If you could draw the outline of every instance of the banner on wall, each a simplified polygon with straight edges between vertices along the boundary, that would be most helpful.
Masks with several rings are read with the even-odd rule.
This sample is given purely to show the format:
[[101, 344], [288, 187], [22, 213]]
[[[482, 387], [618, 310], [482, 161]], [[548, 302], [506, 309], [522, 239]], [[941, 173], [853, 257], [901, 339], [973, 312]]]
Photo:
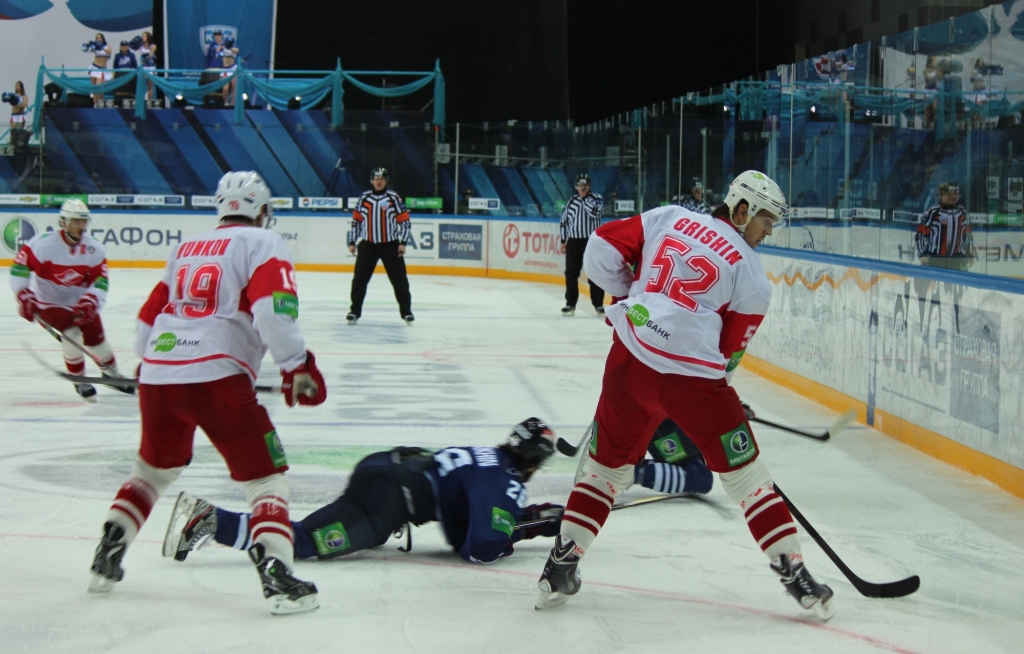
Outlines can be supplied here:
[[165, 3], [165, 27], [169, 69], [202, 69], [206, 67], [207, 48], [214, 40], [214, 31], [220, 31], [225, 39], [233, 39], [238, 50], [237, 62], [252, 70], [273, 70], [273, 51], [276, 27], [277, 0], [247, 0], [243, 2], [221, 2], [213, 0], [178, 0]]
[[[43, 58], [49, 68], [88, 69], [95, 55], [83, 51], [82, 44], [93, 41], [98, 32], [103, 34], [113, 53], [117, 52], [120, 40], [129, 40], [145, 31], [151, 32], [153, 23], [153, 0], [118, 0], [114, 2], [95, 2], [87, 0], [47, 1], [42, 0], [31, 2], [6, 0], [0, 2], [1, 27], [0, 36], [0, 91], [14, 91], [15, 81], [23, 81], [31, 105], [34, 99], [36, 75]], [[68, 72], [69, 76], [84, 76], [88, 73]], [[112, 69], [112, 61], [108, 61], [107, 68]]]

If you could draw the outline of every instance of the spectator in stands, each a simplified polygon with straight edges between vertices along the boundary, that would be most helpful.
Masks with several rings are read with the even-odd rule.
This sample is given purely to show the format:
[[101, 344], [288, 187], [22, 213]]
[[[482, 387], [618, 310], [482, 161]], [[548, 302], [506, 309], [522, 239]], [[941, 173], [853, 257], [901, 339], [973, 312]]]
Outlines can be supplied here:
[[960, 203], [960, 186], [953, 181], [939, 185], [939, 204], [929, 207], [922, 216], [915, 237], [915, 245], [920, 258], [921, 265], [926, 266], [959, 270], [966, 270], [973, 262], [972, 230], [966, 210]]
[[360, 318], [367, 287], [378, 261], [382, 262], [392, 285], [402, 319], [409, 325], [413, 324], [414, 316], [411, 310], [411, 296], [404, 256], [410, 235], [410, 217], [400, 196], [388, 188], [388, 170], [376, 167], [371, 174], [372, 189], [363, 193], [360, 197], [353, 215], [352, 227], [348, 235], [348, 252], [357, 255], [351, 287], [351, 306], [346, 318], [348, 325], [355, 325]]
[[700, 179], [693, 176], [689, 196], [685, 197], [680, 204], [682, 207], [703, 215], [711, 215], [712, 208], [703, 198], [704, 188]]
[[[90, 67], [89, 76], [93, 85], [98, 85], [110, 80], [113, 78], [112, 73], [106, 71], [108, 61], [112, 54], [111, 50], [102, 33], [97, 33], [93, 42], [89, 43], [82, 47], [91, 46], [85, 51], [93, 53], [94, 59]], [[91, 95], [95, 105], [99, 105], [103, 98], [103, 94], [96, 93]]]
[[[230, 37], [224, 41], [221, 61], [223, 69], [221, 76], [223, 78], [231, 76], [237, 69], [236, 58], [240, 48], [235, 47], [235, 40]], [[236, 99], [235, 92], [237, 84], [237, 80], [233, 78], [222, 90], [223, 95], [226, 106], [233, 106]]]
[[[603, 205], [603, 199], [600, 195], [591, 193], [590, 179], [588, 174], [582, 173], [576, 176], [575, 185], [577, 193], [567, 203], [562, 213], [560, 223], [561, 252], [566, 255], [566, 266], [565, 270], [566, 288], [565, 296], [566, 304], [561, 310], [563, 316], [568, 317], [573, 316], [579, 296], [579, 277], [582, 270], [585, 250], [590, 236], [601, 224]], [[604, 291], [592, 281], [588, 281], [591, 294], [591, 302], [599, 317], [604, 315]]]
[[135, 55], [129, 50], [129, 41], [123, 39], [120, 44], [120, 51], [115, 55], [113, 67], [115, 70], [120, 69], [136, 69], [138, 65]]
[[478, 210], [471, 210], [469, 206], [469, 202], [472, 197], [473, 193], [471, 189], [467, 188], [462, 192], [462, 197], [458, 204], [457, 211], [458, 214], [469, 215], [476, 215], [481, 212]]

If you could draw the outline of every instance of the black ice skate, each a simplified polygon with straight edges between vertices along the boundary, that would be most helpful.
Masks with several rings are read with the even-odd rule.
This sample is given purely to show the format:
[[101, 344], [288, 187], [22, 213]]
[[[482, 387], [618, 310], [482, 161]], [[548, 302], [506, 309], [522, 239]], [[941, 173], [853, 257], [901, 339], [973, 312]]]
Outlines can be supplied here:
[[355, 325], [360, 317], [354, 313], [351, 312], [346, 315], [346, 320], [348, 325]]
[[310, 612], [319, 608], [316, 584], [295, 578], [283, 563], [277, 559], [266, 555], [264, 546], [260, 543], [255, 543], [247, 552], [254, 563], [261, 580], [263, 594], [271, 606], [271, 613], [275, 615], [285, 615]]
[[575, 312], [575, 307], [567, 305], [561, 309], [561, 313], [563, 317], [570, 317], [574, 316]]
[[411, 325], [413, 324], [415, 319], [414, 315], [410, 313], [404, 316], [403, 317], [404, 322], [405, 321], [407, 325]]
[[[114, 389], [126, 394], [135, 395], [136, 391], [136, 386], [132, 385], [109, 385]], [[103, 377], [115, 379], [124, 377], [119, 374], [116, 369], [110, 371], [106, 370], [102, 370], [101, 373]]]
[[97, 393], [96, 389], [93, 385], [86, 383], [80, 383], [74, 385], [77, 394], [84, 400], [91, 403], [95, 403]]
[[198, 549], [214, 538], [217, 528], [217, 515], [216, 508], [208, 502], [183, 491], [178, 495], [163, 543], [163, 556], [172, 557], [178, 561], [184, 561], [190, 551]]
[[538, 587], [541, 592], [535, 605], [535, 609], [541, 610], [564, 604], [570, 596], [577, 593], [581, 585], [581, 577], [578, 567], [580, 557], [573, 552], [575, 545], [573, 540], [564, 541], [560, 535], [555, 538], [555, 544], [550, 554], [538, 583]]
[[104, 534], [96, 550], [91, 568], [93, 578], [89, 587], [89, 592], [108, 592], [112, 589], [114, 584], [123, 580], [124, 572], [120, 565], [128, 544], [124, 541], [125, 533], [123, 528], [107, 521], [104, 525]]
[[787, 593], [796, 599], [803, 608], [813, 610], [817, 617], [824, 621], [834, 616], [835, 610], [831, 601], [834, 592], [826, 585], [817, 583], [806, 569], [801, 561], [792, 565], [788, 555], [782, 555], [771, 562], [771, 568], [781, 577], [780, 581], [786, 588]]

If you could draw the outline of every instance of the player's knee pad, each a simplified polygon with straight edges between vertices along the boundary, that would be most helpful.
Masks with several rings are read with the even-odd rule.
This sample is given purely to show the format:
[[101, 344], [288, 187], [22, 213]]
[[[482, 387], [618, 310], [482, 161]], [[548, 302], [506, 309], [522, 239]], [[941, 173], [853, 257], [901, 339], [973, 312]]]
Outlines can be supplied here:
[[162, 495], [166, 490], [180, 475], [184, 467], [169, 468], [163, 469], [152, 466], [141, 459], [137, 459], [133, 467], [132, 473], [132, 477], [141, 479], [157, 491], [158, 496]]
[[81, 330], [77, 327], [70, 327], [62, 333], [66, 338], [61, 340], [61, 348], [63, 356], [66, 362], [76, 363], [79, 361], [84, 361], [84, 357], [81, 351], [69, 343], [69, 339], [79, 343], [81, 342]]
[[752, 463], [734, 471], [719, 473], [723, 488], [732, 499], [738, 504], [742, 502], [751, 494], [764, 485], [771, 483], [772, 479], [769, 471], [759, 459], [755, 459]]
[[588, 452], [583, 453], [586, 460], [577, 476], [577, 483], [589, 481], [601, 490], [609, 492], [615, 498], [633, 484], [634, 478], [634, 466], [629, 464], [614, 468], [607, 467], [597, 462], [589, 456]]
[[104, 362], [110, 361], [114, 359], [114, 355], [108, 341], [102, 340], [99, 344], [87, 346], [91, 350], [94, 355]]
[[245, 482], [245, 488], [247, 499], [252, 507], [262, 497], [276, 498], [282, 502], [287, 506], [289, 495], [289, 486], [288, 481], [283, 473], [280, 473]]

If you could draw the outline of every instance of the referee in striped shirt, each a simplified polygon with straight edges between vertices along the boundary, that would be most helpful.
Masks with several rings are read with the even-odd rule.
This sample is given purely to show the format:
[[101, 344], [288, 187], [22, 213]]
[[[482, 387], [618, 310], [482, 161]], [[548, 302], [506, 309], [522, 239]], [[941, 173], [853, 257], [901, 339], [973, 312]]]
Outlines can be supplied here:
[[392, 285], [402, 319], [410, 325], [415, 321], [411, 308], [411, 296], [404, 256], [410, 233], [410, 217], [400, 196], [387, 188], [389, 176], [385, 168], [375, 168], [371, 174], [372, 189], [360, 195], [353, 217], [352, 226], [348, 234], [349, 252], [357, 255], [351, 289], [351, 308], [346, 317], [347, 323], [354, 326], [360, 317], [368, 285], [378, 261], [382, 262]]
[[[578, 280], [583, 267], [584, 254], [589, 237], [601, 224], [603, 200], [600, 195], [591, 193], [589, 175], [582, 173], [575, 178], [576, 194], [567, 203], [561, 215], [560, 226], [561, 252], [566, 254], [566, 267], [565, 271], [566, 285], [566, 305], [561, 310], [563, 316], [568, 317], [573, 316], [579, 296]], [[604, 316], [604, 290], [589, 280], [591, 302], [599, 316]]]

